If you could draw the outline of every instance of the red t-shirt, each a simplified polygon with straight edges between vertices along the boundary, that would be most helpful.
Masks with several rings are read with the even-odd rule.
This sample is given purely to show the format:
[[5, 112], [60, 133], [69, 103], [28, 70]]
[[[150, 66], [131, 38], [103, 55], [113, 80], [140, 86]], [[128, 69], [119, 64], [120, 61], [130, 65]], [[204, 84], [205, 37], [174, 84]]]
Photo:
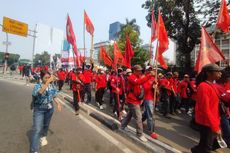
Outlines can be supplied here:
[[83, 76], [84, 74], [85, 79], [84, 83], [87, 84], [91, 83], [92, 81], [93, 74], [91, 70], [86, 70], [83, 72]]
[[153, 77], [151, 77], [148, 81], [144, 83], [143, 88], [144, 86], [144, 100], [154, 100], [154, 96], [153, 83], [155, 82], [155, 78]]
[[[136, 96], [136, 95], [140, 95], [141, 91], [141, 89], [140, 85], [142, 85], [152, 77], [150, 75], [142, 76], [144, 77], [138, 76], [134, 75], [136, 74], [131, 74], [128, 78], [128, 88], [129, 86], [127, 98], [127, 103], [135, 104], [136, 105], [140, 105], [142, 101], [143, 100], [139, 100]], [[130, 91], [131, 90], [133, 91]]]
[[58, 79], [64, 81], [66, 76], [65, 72], [63, 71], [58, 71], [57, 76], [58, 74]]
[[197, 123], [207, 126], [211, 128], [213, 132], [216, 132], [220, 130], [220, 123], [219, 104], [219, 99], [216, 87], [212, 84], [210, 84], [206, 82], [202, 82], [198, 87], [197, 92], [197, 96], [195, 110], [195, 119]]
[[99, 74], [101, 75], [97, 75], [95, 78], [96, 83], [97, 85], [96, 84], [96, 89], [105, 88], [106, 88], [107, 83], [106, 85], [107, 81], [106, 83], [106, 75], [104, 74]]

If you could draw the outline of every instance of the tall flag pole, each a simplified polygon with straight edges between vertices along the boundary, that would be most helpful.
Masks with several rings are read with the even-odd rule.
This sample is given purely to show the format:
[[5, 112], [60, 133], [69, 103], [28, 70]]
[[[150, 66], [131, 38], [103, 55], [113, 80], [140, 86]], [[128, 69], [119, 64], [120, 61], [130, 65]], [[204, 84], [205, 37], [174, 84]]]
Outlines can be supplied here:
[[[157, 45], [157, 49], [155, 55], [155, 82], [157, 82], [158, 74], [158, 63], [157, 65], [158, 61], [160, 65], [165, 69], [167, 69], [167, 66], [165, 62], [162, 54], [168, 49], [169, 43], [169, 42], [166, 29], [164, 23], [163, 18], [162, 18], [160, 9], [159, 9], [158, 13], [158, 17], [157, 34], [157, 40], [158, 38]], [[154, 88], [154, 98], [153, 105], [155, 109], [156, 98], [157, 86], [157, 83]]]
[[[85, 37], [85, 32], [86, 28], [85, 24], [85, 20], [84, 19], [83, 26], [83, 39], [84, 53], [85, 58], [86, 56], [86, 50]], [[84, 15], [85, 18], [85, 13]], [[83, 11], [85, 12], [85, 10]]]
[[217, 63], [215, 62], [221, 61], [225, 59], [223, 54], [218, 47], [213, 41], [211, 37], [205, 29], [206, 28], [202, 27], [201, 41], [200, 48], [196, 62], [195, 66], [195, 70], [199, 73], [204, 65], [212, 63]]

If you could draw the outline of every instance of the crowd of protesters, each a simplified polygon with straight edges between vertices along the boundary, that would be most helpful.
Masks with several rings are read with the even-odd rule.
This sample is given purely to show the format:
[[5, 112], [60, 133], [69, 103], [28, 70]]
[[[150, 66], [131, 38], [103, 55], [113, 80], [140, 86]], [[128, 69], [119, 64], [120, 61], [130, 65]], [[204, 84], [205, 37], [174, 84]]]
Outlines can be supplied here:
[[[211, 64], [204, 66], [202, 70], [196, 77], [192, 78], [187, 74], [180, 74], [177, 72], [168, 72], [164, 74], [158, 70], [157, 76], [155, 68], [151, 66], [147, 66], [143, 68], [139, 65], [135, 65], [130, 69], [123, 70], [121, 67], [116, 70], [109, 70], [98, 69], [95, 72], [93, 63], [87, 65], [83, 63], [82, 67], [74, 68], [69, 71], [61, 68], [56, 72], [52, 72], [57, 79], [57, 86], [59, 91], [61, 91], [65, 83], [69, 85], [68, 89], [72, 90], [73, 96], [73, 106], [77, 116], [79, 113], [79, 102], [84, 102], [88, 104], [92, 103], [92, 90], [95, 90], [95, 102], [99, 109], [104, 109], [106, 104], [110, 104], [111, 111], [120, 122], [121, 120], [121, 130], [125, 130], [132, 117], [135, 119], [136, 125], [136, 132], [139, 139], [144, 142], [148, 141], [143, 134], [143, 122], [147, 121], [148, 134], [156, 140], [158, 136], [155, 132], [155, 111], [161, 113], [163, 117], [169, 119], [174, 115], [183, 113], [191, 116], [192, 124], [196, 125], [200, 131], [200, 140], [199, 144], [191, 149], [193, 153], [207, 153], [216, 148], [218, 141], [222, 136], [228, 147], [230, 147], [230, 122], [229, 118], [230, 94], [230, 69], [228, 66], [225, 70], [221, 70], [216, 64]], [[22, 69], [22, 75], [29, 76], [30, 71], [37, 74], [47, 68], [36, 68], [32, 71], [30, 67], [28, 66]], [[107, 90], [109, 94], [109, 98], [104, 96]], [[104, 101], [108, 99], [108, 103]]]

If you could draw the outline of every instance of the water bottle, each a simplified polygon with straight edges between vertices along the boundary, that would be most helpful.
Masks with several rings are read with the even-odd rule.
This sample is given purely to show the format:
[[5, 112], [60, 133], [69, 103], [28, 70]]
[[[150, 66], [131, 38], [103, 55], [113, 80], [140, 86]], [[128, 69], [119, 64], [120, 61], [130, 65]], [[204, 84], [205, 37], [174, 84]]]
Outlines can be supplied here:
[[227, 148], [227, 144], [226, 143], [223, 139], [222, 136], [217, 136], [217, 141], [220, 147], [223, 148]]

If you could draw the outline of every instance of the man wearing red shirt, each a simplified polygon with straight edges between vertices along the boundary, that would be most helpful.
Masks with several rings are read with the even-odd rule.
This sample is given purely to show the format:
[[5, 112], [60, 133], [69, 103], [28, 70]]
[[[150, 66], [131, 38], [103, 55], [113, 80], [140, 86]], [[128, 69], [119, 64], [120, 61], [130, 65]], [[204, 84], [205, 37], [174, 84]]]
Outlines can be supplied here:
[[87, 99], [86, 103], [90, 103], [91, 101], [91, 85], [93, 74], [93, 72], [92, 71], [94, 66], [92, 62], [92, 64], [90, 67], [90, 65], [86, 65], [86, 69], [84, 65], [86, 64], [84, 63], [83, 63], [83, 71], [82, 75], [83, 74], [85, 79], [84, 84], [84, 88], [82, 94], [82, 101], [84, 101], [85, 94], [87, 94]]
[[143, 132], [142, 116], [140, 106], [142, 102], [144, 94], [143, 91], [143, 84], [151, 78], [154, 74], [152, 71], [149, 75], [147, 75], [142, 77], [142, 67], [139, 65], [135, 65], [133, 68], [133, 74], [131, 74], [128, 78], [128, 82], [129, 90], [127, 95], [126, 102], [128, 106], [129, 110], [127, 115], [122, 121], [121, 125], [121, 129], [124, 130], [130, 121], [132, 117], [132, 115], [135, 119], [137, 127], [137, 135], [140, 140], [144, 142], [147, 142], [147, 139], [144, 137]]
[[105, 89], [107, 85], [105, 72], [99, 69], [98, 72], [98, 74], [95, 78], [96, 86], [96, 90], [95, 97], [97, 103], [98, 101], [100, 109], [103, 109], [103, 97]]
[[170, 110], [170, 99], [169, 99], [172, 93], [172, 86], [170, 81], [172, 77], [172, 73], [170, 72], [169, 72], [165, 74], [166, 78], [162, 79], [160, 82], [160, 94], [161, 92], [160, 100], [162, 103], [162, 111], [164, 116], [169, 119], [171, 118], [168, 114]]
[[178, 88], [181, 99], [181, 104], [180, 108], [183, 110], [187, 110], [185, 111], [189, 113], [189, 110], [191, 110], [191, 103], [190, 99], [193, 92], [190, 82], [190, 78], [188, 74], [186, 74], [185, 73], [184, 78], [179, 85], [179, 88]]
[[79, 103], [81, 100], [81, 93], [83, 89], [83, 85], [84, 77], [85, 76], [81, 75], [81, 68], [77, 68], [76, 72], [75, 70], [74, 70], [71, 76], [72, 83], [73, 99], [73, 104], [75, 111], [76, 115], [80, 114], [79, 113]]
[[58, 77], [58, 80], [59, 78], [58, 83], [59, 91], [61, 91], [64, 84], [64, 81], [66, 76], [65, 71], [64, 72], [62, 68], [61, 67], [57, 73]]
[[213, 143], [216, 138], [221, 136], [220, 122], [219, 105], [219, 98], [213, 82], [221, 77], [221, 72], [219, 66], [215, 64], [208, 64], [203, 67], [201, 72], [198, 74], [197, 79], [197, 86], [198, 84], [197, 92], [197, 96], [195, 110], [195, 118], [196, 122], [201, 126], [199, 127], [200, 133], [200, 140], [198, 145], [192, 148], [191, 149], [192, 153], [211, 153], [213, 150]]
[[[155, 107], [153, 103], [154, 103], [154, 91], [153, 86], [156, 85], [155, 81], [155, 77], [152, 76], [148, 81], [144, 83], [143, 88], [144, 86], [144, 113], [142, 115], [142, 122], [144, 122], [147, 118], [147, 123], [148, 131], [151, 137], [155, 139], [157, 138], [157, 134], [155, 132], [155, 122], [153, 118], [153, 111], [155, 108], [153, 107]], [[149, 75], [152, 70], [152, 67], [148, 66], [147, 68], [146, 66], [146, 75]]]
[[120, 101], [122, 97], [122, 94], [124, 90], [124, 84], [125, 84], [123, 79], [122, 78], [121, 74], [120, 74], [113, 76], [111, 79], [111, 83], [112, 91], [115, 102], [114, 109], [113, 108], [113, 113], [116, 114], [119, 120], [121, 119], [120, 116], [121, 118], [120, 113]]

